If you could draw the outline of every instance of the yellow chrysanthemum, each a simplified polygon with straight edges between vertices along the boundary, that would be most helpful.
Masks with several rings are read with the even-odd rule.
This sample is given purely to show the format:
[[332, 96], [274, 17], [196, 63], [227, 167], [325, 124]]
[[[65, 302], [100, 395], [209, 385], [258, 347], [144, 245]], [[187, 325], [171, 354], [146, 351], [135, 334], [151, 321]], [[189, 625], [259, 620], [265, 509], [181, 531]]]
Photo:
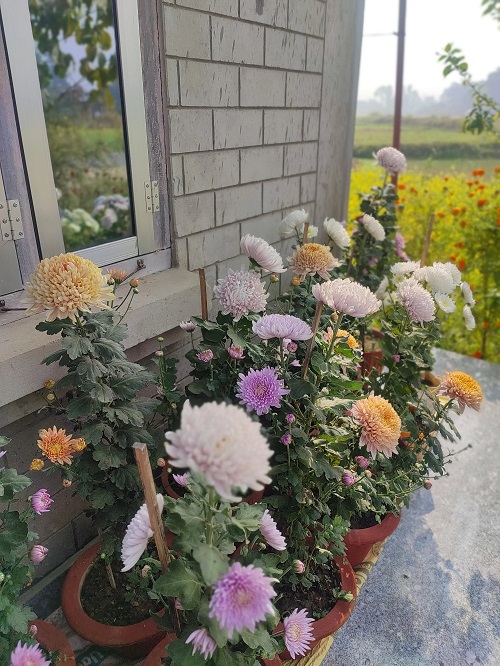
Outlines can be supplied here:
[[[350, 348], [353, 349], [359, 348], [359, 344], [355, 338], [350, 334], [346, 331], [342, 329], [338, 329], [336, 338], [343, 338], [347, 337], [347, 343]], [[326, 341], [331, 344], [333, 336], [333, 329], [330, 327], [328, 327], [327, 331], [323, 332], [323, 336]]]
[[75, 440], [74, 440], [72, 444], [73, 446], [73, 451], [78, 452], [79, 452], [83, 451], [86, 447], [87, 446], [85, 441], [83, 438], [79, 438]]
[[36, 442], [43, 454], [53, 463], [66, 464], [70, 465], [72, 461], [71, 456], [75, 449], [74, 448], [75, 443], [72, 439], [72, 435], [67, 435], [64, 429], [57, 429], [55, 426], [51, 429], [42, 429], [39, 433], [40, 439]]
[[400, 418], [390, 403], [385, 399], [372, 393], [369, 397], [356, 402], [351, 411], [353, 417], [357, 424], [362, 426], [362, 432], [359, 444], [366, 447], [374, 458], [378, 451], [388, 458], [397, 453], [398, 442], [401, 431], [401, 422]]
[[25, 289], [25, 302], [30, 306], [28, 311], [33, 312], [49, 311], [46, 319], [50, 321], [67, 318], [74, 320], [78, 312], [89, 312], [91, 307], [107, 308], [107, 301], [111, 301], [115, 298], [112, 285], [108, 285], [106, 277], [96, 265], [89, 260], [69, 253], [42, 260], [36, 269]]
[[300, 279], [304, 279], [308, 275], [313, 275], [317, 274], [321, 277], [326, 280], [330, 279], [329, 272], [340, 265], [339, 260], [334, 257], [327, 246], [315, 243], [309, 243], [302, 246], [296, 250], [292, 257], [288, 259], [290, 268], [298, 275]]
[[33, 471], [40, 471], [44, 468], [45, 464], [43, 460], [36, 458], [34, 459], [33, 459], [30, 465], [29, 469]]
[[459, 371], [447, 372], [438, 387], [438, 393], [449, 399], [454, 399], [458, 402], [461, 414], [467, 406], [479, 411], [483, 397], [483, 393], [480, 384], [472, 377], [466, 373]]

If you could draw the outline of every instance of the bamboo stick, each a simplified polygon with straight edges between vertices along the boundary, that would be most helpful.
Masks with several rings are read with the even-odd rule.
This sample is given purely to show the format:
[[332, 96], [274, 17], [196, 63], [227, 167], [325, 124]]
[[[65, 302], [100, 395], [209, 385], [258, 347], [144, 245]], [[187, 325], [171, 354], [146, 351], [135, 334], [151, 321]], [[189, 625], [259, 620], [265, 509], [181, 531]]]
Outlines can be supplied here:
[[200, 291], [201, 299], [201, 304], [202, 316], [203, 320], [208, 320], [208, 309], [207, 296], [206, 279], [205, 272], [204, 268], [200, 268], [198, 272], [199, 272]]
[[308, 242], [308, 238], [309, 224], [310, 223], [306, 222], [304, 224], [303, 236], [302, 240], [302, 244], [304, 245]]
[[429, 220], [426, 233], [421, 259], [421, 264], [422, 268], [425, 265], [430, 244], [430, 241], [434, 223], [435, 219], [434, 214], [431, 214]]

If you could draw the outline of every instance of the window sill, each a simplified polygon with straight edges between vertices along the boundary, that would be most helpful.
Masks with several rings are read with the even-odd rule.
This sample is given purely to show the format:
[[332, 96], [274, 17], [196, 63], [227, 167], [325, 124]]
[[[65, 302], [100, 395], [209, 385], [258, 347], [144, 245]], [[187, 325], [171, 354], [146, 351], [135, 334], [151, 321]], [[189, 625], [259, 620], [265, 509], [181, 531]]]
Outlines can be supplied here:
[[[145, 356], [153, 350], [142, 344], [178, 327], [179, 321], [200, 313], [199, 281], [196, 274], [180, 269], [168, 269], [140, 279], [139, 292], [134, 298], [133, 303], [125, 318], [129, 334], [124, 343], [134, 360]], [[49, 367], [40, 364], [44, 358], [58, 349], [60, 345], [59, 335], [55, 338], [35, 330], [36, 324], [44, 319], [44, 314], [37, 314], [4, 325], [0, 329], [2, 343], [0, 347], [0, 375], [3, 389], [0, 394], [0, 408], [20, 400], [41, 389], [48, 378], [57, 379], [64, 374], [64, 369], [55, 364]], [[18, 418], [39, 408], [42, 404], [34, 404], [30, 399], [31, 407], [20, 405], [13, 411], [18, 413]], [[122, 286], [117, 291], [118, 295], [124, 296], [128, 287]], [[5, 418], [0, 418], [0, 425], [5, 422]], [[11, 413], [8, 422], [13, 420]]]

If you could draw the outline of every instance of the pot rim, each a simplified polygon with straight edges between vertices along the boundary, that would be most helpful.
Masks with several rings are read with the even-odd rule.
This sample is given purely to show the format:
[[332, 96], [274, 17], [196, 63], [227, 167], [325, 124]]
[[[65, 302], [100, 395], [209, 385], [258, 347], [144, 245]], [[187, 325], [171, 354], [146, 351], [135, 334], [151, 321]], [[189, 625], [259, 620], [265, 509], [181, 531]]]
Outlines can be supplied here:
[[355, 545], [365, 545], [382, 541], [395, 531], [401, 519], [401, 512], [397, 515], [392, 513], [388, 513], [381, 522], [374, 526], [366, 528], [352, 529], [345, 535], [344, 540], [347, 547]]
[[60, 629], [48, 621], [41, 619], [36, 619], [29, 622], [27, 626], [36, 626], [37, 631], [34, 637], [41, 646], [52, 652], [59, 650], [61, 653], [56, 663], [59, 666], [76, 666], [76, 662], [72, 648], [67, 638]]

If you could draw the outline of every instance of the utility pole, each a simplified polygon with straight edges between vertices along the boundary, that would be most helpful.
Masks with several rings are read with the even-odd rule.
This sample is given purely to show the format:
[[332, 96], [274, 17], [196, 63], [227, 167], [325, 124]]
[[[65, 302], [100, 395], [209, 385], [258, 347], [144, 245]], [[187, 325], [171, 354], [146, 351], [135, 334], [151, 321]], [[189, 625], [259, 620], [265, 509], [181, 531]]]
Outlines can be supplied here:
[[[403, 90], [403, 79], [404, 63], [405, 41], [406, 12], [407, 0], [399, 0], [399, 9], [398, 32], [396, 33], [398, 38], [397, 53], [397, 63], [395, 93], [395, 104], [393, 130], [393, 147], [400, 150], [401, 128], [402, 112]], [[398, 176], [394, 176], [392, 182], [396, 185]]]

